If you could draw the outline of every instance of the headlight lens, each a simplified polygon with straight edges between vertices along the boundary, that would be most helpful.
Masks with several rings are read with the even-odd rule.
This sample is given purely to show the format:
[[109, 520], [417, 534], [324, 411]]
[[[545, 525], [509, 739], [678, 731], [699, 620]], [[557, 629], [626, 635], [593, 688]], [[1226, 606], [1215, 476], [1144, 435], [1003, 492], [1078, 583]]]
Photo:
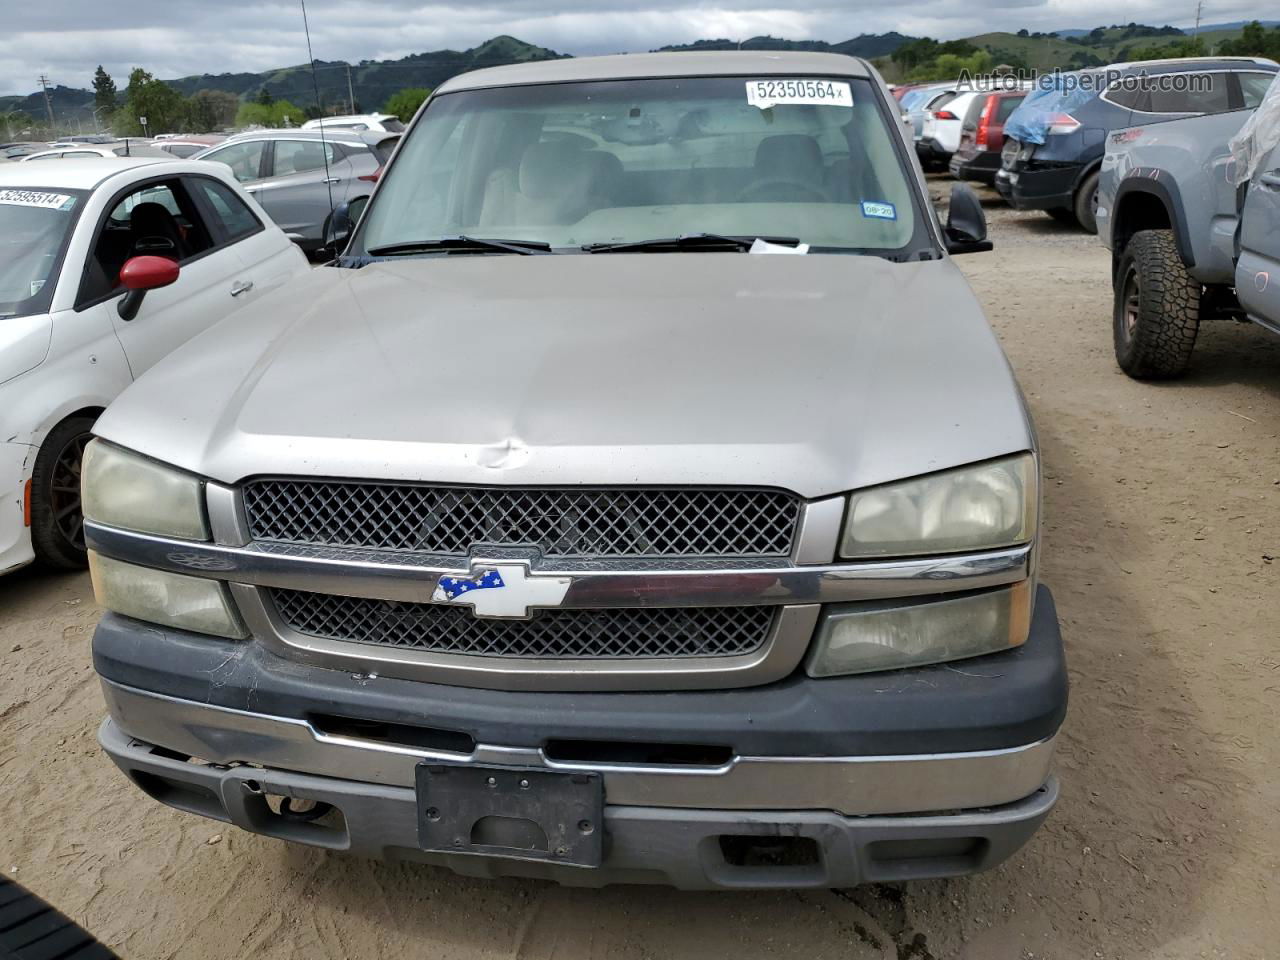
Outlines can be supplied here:
[[1000, 548], [1026, 542], [1035, 536], [1037, 497], [1035, 459], [1028, 453], [924, 477], [875, 487], [852, 493], [840, 553], [845, 558], [904, 556]]
[[243, 639], [247, 634], [232, 606], [225, 586], [217, 581], [164, 572], [112, 559], [90, 551], [88, 555], [91, 575], [97, 601], [104, 608], [123, 615], [176, 628], [234, 639]]
[[1008, 588], [905, 606], [889, 607], [884, 603], [831, 605], [823, 618], [807, 670], [814, 677], [844, 675], [938, 663], [1004, 650], [1025, 643], [1029, 630], [1031, 611], [1031, 580], [1027, 580]]
[[82, 499], [84, 516], [88, 519], [106, 525], [139, 532], [197, 540], [208, 539], [201, 482], [196, 478], [99, 440], [93, 440], [85, 450], [82, 467]]

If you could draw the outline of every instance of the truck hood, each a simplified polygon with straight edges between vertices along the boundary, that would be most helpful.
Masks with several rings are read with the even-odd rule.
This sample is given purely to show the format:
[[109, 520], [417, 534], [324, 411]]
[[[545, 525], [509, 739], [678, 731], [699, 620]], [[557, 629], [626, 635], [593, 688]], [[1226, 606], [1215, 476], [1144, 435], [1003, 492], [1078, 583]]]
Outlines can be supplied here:
[[739, 484], [787, 488], [810, 498], [1029, 449], [1034, 443], [1020, 392], [972, 291], [950, 260], [903, 263], [852, 255], [773, 256], [692, 253], [441, 257], [374, 264], [359, 270], [319, 269], [260, 300], [190, 342], [127, 389], [98, 423], [101, 437], [227, 484], [255, 475], [307, 475], [510, 485], [599, 484]]

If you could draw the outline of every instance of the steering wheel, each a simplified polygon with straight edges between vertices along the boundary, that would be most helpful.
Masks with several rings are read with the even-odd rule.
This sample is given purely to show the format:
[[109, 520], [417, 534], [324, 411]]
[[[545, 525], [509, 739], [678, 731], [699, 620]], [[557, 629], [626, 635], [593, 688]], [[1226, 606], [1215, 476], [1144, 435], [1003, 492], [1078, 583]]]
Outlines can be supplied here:
[[[799, 202], [825, 202], [829, 199], [824, 192], [815, 186], [798, 181], [781, 178], [768, 178], [754, 181], [739, 192], [736, 197], [736, 202], [749, 202], [753, 200], [778, 199], [777, 194], [783, 194], [782, 198]], [[771, 193], [775, 196], [768, 197]]]

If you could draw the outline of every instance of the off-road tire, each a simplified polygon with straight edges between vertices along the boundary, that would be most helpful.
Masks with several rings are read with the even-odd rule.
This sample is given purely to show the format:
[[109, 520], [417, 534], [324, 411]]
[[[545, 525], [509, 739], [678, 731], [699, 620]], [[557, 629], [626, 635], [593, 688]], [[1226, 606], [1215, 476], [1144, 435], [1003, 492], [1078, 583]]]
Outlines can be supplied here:
[[1071, 226], [1079, 226], [1074, 209], [1065, 207], [1058, 207], [1049, 209], [1045, 211], [1051, 218], [1060, 223]]
[[1091, 234], [1097, 234], [1096, 211], [1096, 202], [1099, 178], [1098, 170], [1085, 177], [1076, 192], [1073, 207], [1074, 218], [1082, 229]]
[[116, 955], [67, 917], [7, 878], [0, 877], [0, 960], [115, 960]]
[[1135, 379], [1167, 379], [1181, 376], [1187, 369], [1198, 333], [1202, 287], [1189, 273], [1178, 253], [1172, 230], [1143, 230], [1133, 235], [1120, 257], [1114, 287], [1113, 332], [1116, 359], [1122, 370]]
[[88, 440], [95, 421], [92, 417], [76, 416], [63, 421], [52, 430], [42, 444], [34, 465], [31, 492], [31, 538], [37, 562], [46, 569], [61, 570], [81, 570], [86, 564], [86, 553], [83, 543], [83, 524], [80, 512], [78, 487], [80, 476], [79, 456]]

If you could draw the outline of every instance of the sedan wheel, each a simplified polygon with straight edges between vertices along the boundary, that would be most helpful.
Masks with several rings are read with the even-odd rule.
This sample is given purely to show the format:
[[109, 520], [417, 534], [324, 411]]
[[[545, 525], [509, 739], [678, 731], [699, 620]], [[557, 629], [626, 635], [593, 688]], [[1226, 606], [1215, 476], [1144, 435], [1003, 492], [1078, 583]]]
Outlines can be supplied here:
[[46, 567], [56, 569], [80, 569], [86, 565], [86, 548], [80, 486], [82, 460], [85, 448], [92, 438], [93, 418], [73, 417], [61, 423], [50, 432], [38, 454], [32, 476], [31, 503], [31, 535], [37, 560]]

